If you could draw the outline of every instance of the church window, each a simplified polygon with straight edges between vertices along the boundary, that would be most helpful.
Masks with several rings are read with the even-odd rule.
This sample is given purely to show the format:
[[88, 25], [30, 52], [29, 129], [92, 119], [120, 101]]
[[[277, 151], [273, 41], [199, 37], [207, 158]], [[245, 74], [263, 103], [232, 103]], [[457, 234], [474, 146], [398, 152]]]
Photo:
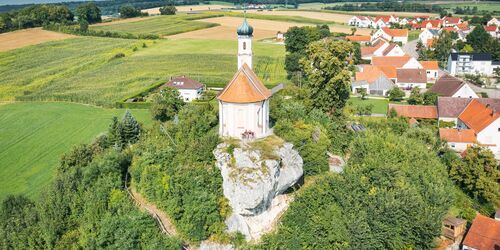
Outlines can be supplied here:
[[246, 50], [246, 42], [243, 42], [243, 50]]

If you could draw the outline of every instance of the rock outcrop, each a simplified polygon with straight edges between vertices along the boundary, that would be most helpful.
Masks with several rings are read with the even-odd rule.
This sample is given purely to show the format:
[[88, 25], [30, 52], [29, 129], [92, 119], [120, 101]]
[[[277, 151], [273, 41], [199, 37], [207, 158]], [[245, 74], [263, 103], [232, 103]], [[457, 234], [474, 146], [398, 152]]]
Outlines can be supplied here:
[[303, 160], [290, 143], [285, 143], [276, 137], [269, 137], [258, 141], [247, 143], [228, 144], [223, 142], [213, 151], [217, 161], [217, 166], [221, 171], [223, 178], [223, 187], [224, 195], [228, 199], [233, 212], [226, 222], [229, 232], [238, 231], [245, 235], [247, 240], [257, 240], [263, 234], [271, 230], [276, 222], [289, 205], [290, 199], [284, 192], [295, 184], [303, 176]]

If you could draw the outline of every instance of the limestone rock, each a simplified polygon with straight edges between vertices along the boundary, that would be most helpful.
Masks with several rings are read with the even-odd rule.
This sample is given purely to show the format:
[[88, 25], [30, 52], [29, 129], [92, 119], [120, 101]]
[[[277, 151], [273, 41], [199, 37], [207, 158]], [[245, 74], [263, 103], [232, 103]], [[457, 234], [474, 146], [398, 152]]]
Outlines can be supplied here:
[[[257, 239], [266, 232], [272, 229], [272, 225], [287, 208], [290, 200], [286, 195], [282, 195], [286, 190], [294, 185], [303, 175], [303, 162], [297, 151], [293, 149], [293, 144], [281, 142], [276, 145], [276, 139], [269, 142], [264, 141], [248, 144], [242, 143], [235, 147], [225, 143], [218, 145], [214, 152], [215, 157], [223, 178], [223, 188], [224, 194], [232, 208], [233, 214], [227, 219], [226, 223], [230, 232], [238, 231], [245, 235], [248, 240]], [[267, 144], [272, 142], [271, 147]]]

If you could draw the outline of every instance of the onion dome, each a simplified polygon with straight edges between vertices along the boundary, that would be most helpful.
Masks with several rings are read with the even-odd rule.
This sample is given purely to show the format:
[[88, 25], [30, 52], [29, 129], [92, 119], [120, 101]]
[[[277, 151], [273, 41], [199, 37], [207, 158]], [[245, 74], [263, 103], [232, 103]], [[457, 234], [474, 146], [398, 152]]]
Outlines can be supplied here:
[[242, 25], [240, 25], [237, 29], [237, 34], [240, 36], [252, 36], [253, 32], [253, 27], [249, 25], [246, 19], [247, 18], [245, 18]]

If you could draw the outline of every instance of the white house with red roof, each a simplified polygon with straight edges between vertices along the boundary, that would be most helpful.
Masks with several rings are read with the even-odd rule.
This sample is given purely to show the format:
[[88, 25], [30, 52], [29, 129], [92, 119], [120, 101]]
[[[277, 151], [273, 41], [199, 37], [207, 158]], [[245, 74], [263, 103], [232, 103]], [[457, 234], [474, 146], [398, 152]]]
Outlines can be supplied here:
[[489, 25], [491, 26], [484, 26], [485, 31], [491, 36], [496, 39], [500, 38], [500, 31], [499, 27], [494, 25]]
[[500, 248], [500, 221], [482, 215], [478, 213], [474, 219], [471, 226], [468, 231], [462, 243], [463, 246], [462, 249], [467, 250], [496, 250]]
[[429, 47], [432, 45], [433, 41], [439, 37], [439, 30], [435, 29], [423, 29], [423, 30], [419, 35], [419, 40], [424, 46]]
[[354, 16], [348, 21], [348, 25], [363, 28], [367, 28], [372, 27], [372, 21], [371, 17], [365, 16]]
[[406, 29], [398, 29], [382, 28], [378, 30], [372, 35], [372, 41], [376, 40], [377, 38], [381, 37], [389, 41], [396, 42], [400, 42], [405, 45], [408, 41], [408, 30]]
[[399, 22], [399, 18], [391, 15], [392, 16], [377, 16], [373, 19], [372, 23], [372, 27], [377, 28], [390, 27], [392, 23], [397, 23]]
[[271, 90], [268, 90], [251, 68], [252, 60], [251, 42], [253, 35], [253, 28], [249, 25], [245, 19], [242, 25], [238, 27], [237, 31], [238, 37], [238, 70], [231, 80], [219, 94], [217, 98], [219, 102], [219, 135], [225, 137], [232, 137], [239, 138], [246, 137], [259, 138], [268, 135], [270, 131], [269, 126], [269, 99], [272, 95]]
[[442, 18], [442, 25], [445, 27], [452, 27], [458, 24], [462, 23], [462, 19], [458, 17], [449, 17], [447, 16]]
[[200, 98], [202, 94], [204, 89], [204, 85], [197, 81], [193, 79], [189, 78], [185, 76], [179, 76], [181, 77], [176, 77], [172, 79], [168, 82], [159, 88], [162, 89], [166, 87], [178, 89], [180, 97], [184, 102], [190, 102]]

